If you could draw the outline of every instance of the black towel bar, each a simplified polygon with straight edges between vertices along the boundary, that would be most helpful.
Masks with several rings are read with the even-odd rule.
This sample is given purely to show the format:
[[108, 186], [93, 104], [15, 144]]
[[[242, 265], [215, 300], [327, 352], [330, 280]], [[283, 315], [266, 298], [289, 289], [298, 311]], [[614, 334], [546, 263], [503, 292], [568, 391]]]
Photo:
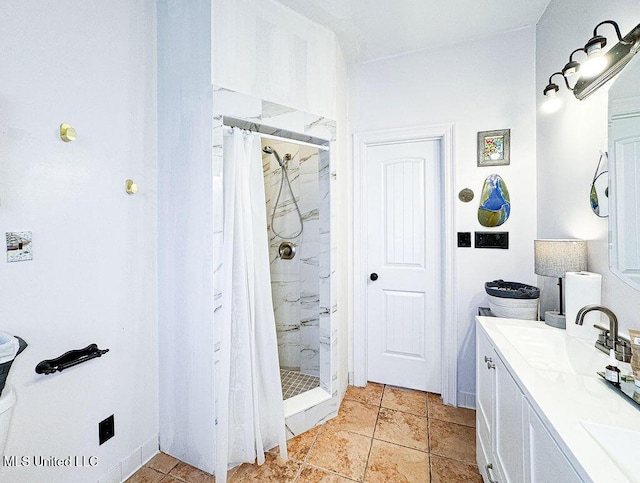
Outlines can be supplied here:
[[99, 357], [108, 352], [109, 349], [100, 350], [97, 346], [97, 344], [91, 344], [83, 349], [69, 351], [57, 358], [48, 360], [41, 361], [35, 368], [35, 372], [39, 374], [51, 374], [57, 371], [62, 371], [67, 368], [80, 364], [94, 358]]

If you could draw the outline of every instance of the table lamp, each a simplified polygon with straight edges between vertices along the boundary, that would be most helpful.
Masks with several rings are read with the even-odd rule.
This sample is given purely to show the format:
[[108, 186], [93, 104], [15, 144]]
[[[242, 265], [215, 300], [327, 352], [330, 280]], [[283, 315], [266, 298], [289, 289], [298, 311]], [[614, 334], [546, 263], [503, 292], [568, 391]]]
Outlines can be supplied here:
[[544, 322], [548, 325], [559, 328], [566, 328], [566, 318], [563, 309], [563, 278], [566, 272], [583, 271], [587, 269], [587, 250], [586, 241], [574, 239], [542, 239], [534, 241], [535, 271], [537, 275], [556, 277], [558, 278], [559, 293], [559, 311], [549, 311], [545, 312]]

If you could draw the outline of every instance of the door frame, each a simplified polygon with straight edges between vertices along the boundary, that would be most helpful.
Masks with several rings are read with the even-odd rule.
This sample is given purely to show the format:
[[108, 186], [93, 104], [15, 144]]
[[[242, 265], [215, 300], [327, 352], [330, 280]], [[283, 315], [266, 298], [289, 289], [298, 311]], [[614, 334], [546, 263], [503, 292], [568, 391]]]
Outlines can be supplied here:
[[357, 249], [366, 246], [367, 220], [366, 208], [368, 148], [383, 145], [435, 140], [440, 141], [441, 151], [440, 187], [442, 196], [441, 239], [443, 258], [439, 280], [442, 288], [441, 339], [442, 396], [445, 404], [457, 406], [457, 326], [454, 314], [456, 296], [454, 291], [456, 270], [454, 247], [454, 124], [442, 124], [358, 133], [353, 134], [353, 244], [352, 248], [353, 258], [353, 348], [354, 376], [353, 381], [356, 386], [364, 386], [367, 381], [367, 288], [366, 275], [368, 268], [368, 255], [366, 249]]

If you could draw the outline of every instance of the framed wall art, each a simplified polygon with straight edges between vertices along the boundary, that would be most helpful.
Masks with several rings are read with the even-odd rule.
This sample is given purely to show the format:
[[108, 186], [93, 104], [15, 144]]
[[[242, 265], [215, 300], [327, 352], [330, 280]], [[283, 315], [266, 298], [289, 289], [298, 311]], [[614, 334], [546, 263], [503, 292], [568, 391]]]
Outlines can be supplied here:
[[489, 166], [510, 165], [510, 129], [502, 129], [504, 130], [483, 131], [478, 133], [478, 167]]

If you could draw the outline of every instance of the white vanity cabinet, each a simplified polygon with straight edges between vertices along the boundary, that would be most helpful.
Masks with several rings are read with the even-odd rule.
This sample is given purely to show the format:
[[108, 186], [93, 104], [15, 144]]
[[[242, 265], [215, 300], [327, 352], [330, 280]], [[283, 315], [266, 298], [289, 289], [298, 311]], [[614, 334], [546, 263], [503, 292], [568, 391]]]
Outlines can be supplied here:
[[486, 483], [551, 483], [556, 482], [569, 483], [582, 481], [558, 446], [554, 439], [525, 397], [523, 392], [496, 350], [482, 327], [478, 324], [476, 350], [477, 358], [476, 381], [476, 450], [478, 467]]
[[476, 413], [477, 425], [477, 452], [478, 466], [486, 482], [507, 482], [520, 483], [524, 481], [523, 440], [524, 436], [523, 413], [523, 394], [483, 331], [478, 331], [477, 346], [477, 409]]
[[476, 456], [478, 467], [485, 482], [495, 481], [492, 476], [497, 471], [493, 451], [493, 435], [494, 405], [493, 398], [495, 379], [495, 372], [489, 369], [496, 354], [483, 331], [477, 330], [476, 351], [477, 356], [476, 367]]
[[524, 410], [525, 428], [524, 432], [525, 436], [524, 445], [526, 482], [536, 483], [553, 482], [573, 483], [583, 481], [576, 472], [570, 463], [530, 404], [526, 400]]

